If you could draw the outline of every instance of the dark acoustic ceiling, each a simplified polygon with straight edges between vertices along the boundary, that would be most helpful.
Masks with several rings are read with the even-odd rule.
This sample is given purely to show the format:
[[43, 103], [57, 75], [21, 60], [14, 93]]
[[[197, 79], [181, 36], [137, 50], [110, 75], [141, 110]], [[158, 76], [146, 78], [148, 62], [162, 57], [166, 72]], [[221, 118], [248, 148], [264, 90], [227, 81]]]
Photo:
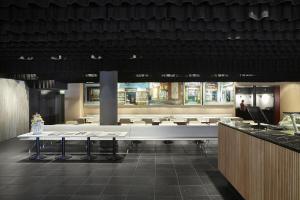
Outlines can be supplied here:
[[33, 81], [44, 80], [56, 80], [68, 82], [97, 81], [99, 70], [118, 70], [120, 81], [195, 81], [199, 80], [268, 81], [291, 81], [300, 80], [300, 0], [21, 0], [0, 0], [0, 76]]

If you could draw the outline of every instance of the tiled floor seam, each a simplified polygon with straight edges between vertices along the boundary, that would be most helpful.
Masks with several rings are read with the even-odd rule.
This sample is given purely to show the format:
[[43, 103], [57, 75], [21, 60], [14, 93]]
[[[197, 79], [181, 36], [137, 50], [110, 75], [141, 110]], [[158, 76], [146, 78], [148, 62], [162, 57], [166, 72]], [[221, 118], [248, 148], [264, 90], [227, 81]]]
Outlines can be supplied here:
[[174, 169], [177, 180], [178, 185], [177, 185], [179, 189], [180, 196], [181, 200], [185, 200], [183, 198], [183, 196], [180, 185], [179, 180], [179, 179], [175, 166], [174, 162], [174, 158], [172, 156], [173, 168]]

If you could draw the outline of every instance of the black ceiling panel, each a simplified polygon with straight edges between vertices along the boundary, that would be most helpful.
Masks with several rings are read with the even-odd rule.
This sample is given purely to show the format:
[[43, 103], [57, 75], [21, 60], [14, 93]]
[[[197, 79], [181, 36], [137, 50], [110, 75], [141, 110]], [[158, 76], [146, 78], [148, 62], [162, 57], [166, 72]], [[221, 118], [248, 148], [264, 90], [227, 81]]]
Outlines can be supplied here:
[[57, 80], [65, 82], [97, 81], [98, 77], [90, 77], [85, 74], [98, 74], [99, 70], [118, 70], [121, 81], [182, 81], [215, 80], [258, 81], [289, 81], [300, 80], [300, 18], [300, 0], [294, 0], [21, 0], [0, 0], [0, 76], [29, 80], [33, 77], [40, 80]]

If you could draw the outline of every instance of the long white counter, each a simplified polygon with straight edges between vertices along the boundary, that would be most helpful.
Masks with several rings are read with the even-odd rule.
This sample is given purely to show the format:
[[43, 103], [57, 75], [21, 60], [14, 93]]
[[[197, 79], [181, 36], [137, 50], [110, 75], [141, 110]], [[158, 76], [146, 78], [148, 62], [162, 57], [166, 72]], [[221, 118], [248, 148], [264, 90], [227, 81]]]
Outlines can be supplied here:
[[[166, 119], [166, 118], [172, 121], [176, 120], [177, 119], [184, 119], [186, 120], [190, 118], [196, 119], [201, 122], [209, 122], [211, 118], [212, 119], [239, 119], [239, 117], [234, 117], [230, 114], [133, 114], [119, 114], [118, 117], [118, 121], [120, 121], [120, 119], [127, 119], [131, 121], [132, 122], [136, 121], [140, 121], [143, 119], [150, 119], [154, 121], [161, 121], [161, 119]], [[86, 121], [93, 123], [99, 123], [100, 116], [98, 115], [86, 115]]]
[[[117, 125], [113, 126], [107, 126], [92, 124], [84, 124], [80, 125], [45, 125], [42, 133], [40, 134], [27, 133], [17, 136], [21, 140], [30, 140], [35, 141], [36, 153], [29, 158], [32, 160], [41, 160], [46, 157], [40, 153], [40, 140], [46, 140], [50, 141], [57, 140], [61, 140], [61, 155], [55, 158], [59, 160], [66, 160], [72, 157], [71, 155], [66, 155], [65, 146], [66, 141], [86, 141], [87, 147], [86, 155], [84, 159], [89, 160], [93, 160], [94, 155], [91, 155], [91, 141], [96, 140], [104, 141], [109, 140], [113, 140], [113, 148], [112, 159], [119, 159], [116, 153], [116, 141], [119, 140], [127, 141], [142, 140], [213, 140], [218, 138], [218, 128], [216, 124], [210, 125], [202, 125], [188, 126], [184, 125], [178, 126], [168, 126], [170, 125], [162, 126], [132, 125], [120, 126]], [[202, 145], [203, 150], [206, 151], [204, 146]]]
[[65, 137], [65, 140], [85, 140], [88, 136], [92, 140], [110, 140], [114, 137], [118, 140], [186, 140], [209, 139], [216, 139], [218, 136], [218, 129], [216, 124], [210, 125], [180, 126], [152, 126], [142, 125], [112, 126], [107, 126], [92, 124], [83, 124], [79, 125], [45, 125], [43, 133], [40, 135], [33, 135], [33, 133], [26, 133], [18, 136], [19, 139], [24, 140], [35, 140], [37, 136], [41, 140], [59, 140], [63, 137]]

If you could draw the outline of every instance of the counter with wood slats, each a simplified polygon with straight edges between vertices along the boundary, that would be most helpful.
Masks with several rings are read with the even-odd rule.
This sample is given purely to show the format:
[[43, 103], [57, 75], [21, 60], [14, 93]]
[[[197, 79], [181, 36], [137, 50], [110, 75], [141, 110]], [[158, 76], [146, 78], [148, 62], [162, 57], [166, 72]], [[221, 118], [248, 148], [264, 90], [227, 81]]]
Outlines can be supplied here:
[[221, 123], [219, 125], [219, 139], [218, 162], [218, 167], [221, 172], [226, 178], [246, 200], [300, 200], [300, 153], [259, 138], [250, 135], [237, 129]]

